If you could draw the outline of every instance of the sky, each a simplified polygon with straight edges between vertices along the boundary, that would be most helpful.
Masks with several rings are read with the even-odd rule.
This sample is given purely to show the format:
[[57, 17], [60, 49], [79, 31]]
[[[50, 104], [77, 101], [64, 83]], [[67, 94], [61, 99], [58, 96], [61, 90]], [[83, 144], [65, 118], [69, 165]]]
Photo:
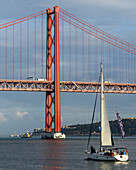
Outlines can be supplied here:
[[[136, 24], [135, 20], [136, 16], [136, 9], [135, 11], [136, 1], [134, 0], [116, 0], [112, 1], [106, 0], [65, 0], [13, 0], [5, 0], [7, 1], [0, 0], [1, 3], [0, 8], [0, 24], [32, 14], [43, 10], [49, 8], [53, 7], [56, 5], [86, 21], [99, 28], [120, 38], [133, 44], [135, 44], [136, 34]], [[34, 128], [44, 128], [45, 124], [45, 93], [35, 92], [37, 93], [29, 92], [0, 92], [0, 136], [15, 133], [25, 133], [27, 130], [32, 132]], [[95, 98], [95, 94], [67, 93], [61, 93], [61, 114], [62, 126], [67, 125], [86, 123], [90, 123]], [[108, 108], [109, 112], [109, 120], [115, 120], [116, 118], [115, 111], [118, 110], [121, 117], [136, 117], [135, 104], [136, 99], [136, 95], [129, 95], [110, 94], [106, 95]], [[95, 121], [99, 121], [99, 106], [96, 110], [97, 116], [96, 114]]]

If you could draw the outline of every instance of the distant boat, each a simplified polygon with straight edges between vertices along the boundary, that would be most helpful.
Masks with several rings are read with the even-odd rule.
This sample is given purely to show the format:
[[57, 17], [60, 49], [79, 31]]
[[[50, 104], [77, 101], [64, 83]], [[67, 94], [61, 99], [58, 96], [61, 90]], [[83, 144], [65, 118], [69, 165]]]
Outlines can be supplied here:
[[21, 136], [21, 138], [31, 138], [32, 136], [29, 132], [28, 134], [28, 130], [27, 133]]
[[20, 135], [16, 134], [12, 134], [10, 135], [9, 136], [9, 137], [16, 138], [20, 137]]
[[[87, 148], [85, 154], [86, 152], [87, 159], [89, 159], [99, 161], [127, 161], [128, 159], [128, 152], [127, 148], [123, 147], [114, 147], [114, 144], [109, 123], [107, 111], [105, 99], [104, 87], [103, 74], [103, 68], [101, 63], [101, 111], [100, 115], [101, 119], [101, 126], [99, 127], [101, 132], [100, 141], [100, 151], [95, 151], [94, 147], [91, 144], [91, 151], [88, 151], [89, 143], [90, 141], [91, 131], [89, 136]], [[93, 121], [95, 110], [94, 108], [93, 119], [92, 117], [92, 122], [91, 126], [93, 125]], [[95, 101], [95, 107], [96, 105], [97, 97]]]

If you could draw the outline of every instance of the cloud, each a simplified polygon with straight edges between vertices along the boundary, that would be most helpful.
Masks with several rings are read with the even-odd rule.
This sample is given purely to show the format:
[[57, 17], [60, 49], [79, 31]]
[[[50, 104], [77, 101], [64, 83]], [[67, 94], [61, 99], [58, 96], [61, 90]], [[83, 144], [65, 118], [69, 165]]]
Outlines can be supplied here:
[[23, 118], [25, 116], [29, 116], [29, 113], [28, 112], [24, 112], [16, 111], [15, 113], [15, 117], [19, 118]]
[[8, 120], [6, 118], [3, 114], [4, 113], [0, 113], [0, 123], [2, 123]]

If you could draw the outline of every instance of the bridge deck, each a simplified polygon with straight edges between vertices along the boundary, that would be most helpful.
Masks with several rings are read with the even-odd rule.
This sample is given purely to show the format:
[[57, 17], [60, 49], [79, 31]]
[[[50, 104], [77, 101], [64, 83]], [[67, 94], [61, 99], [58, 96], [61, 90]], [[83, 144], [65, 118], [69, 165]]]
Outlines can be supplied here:
[[[1, 78], [0, 83], [0, 91], [30, 91], [44, 92], [48, 91], [53, 92], [54, 90], [54, 83], [53, 81], [49, 81], [23, 80], [2, 80]], [[97, 82], [84, 82], [66, 81], [61, 81], [60, 84], [60, 91], [63, 92], [76, 92], [93, 93], [100, 92], [100, 90], [101, 84]], [[135, 94], [136, 92], [136, 84], [124, 83], [112, 83], [106, 82], [104, 83], [105, 89], [105, 93], [120, 93], [131, 94]]]

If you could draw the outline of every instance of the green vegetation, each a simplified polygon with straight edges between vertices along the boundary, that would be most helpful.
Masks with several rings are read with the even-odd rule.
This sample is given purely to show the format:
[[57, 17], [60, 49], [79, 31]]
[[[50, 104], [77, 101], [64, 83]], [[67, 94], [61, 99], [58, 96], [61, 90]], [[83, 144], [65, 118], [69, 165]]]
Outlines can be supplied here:
[[[90, 130], [90, 124], [77, 124], [79, 125], [75, 125], [65, 126], [63, 127], [62, 130], [66, 135], [88, 135]], [[127, 136], [132, 136], [136, 135], [136, 119], [123, 119], [122, 121], [126, 137]], [[110, 121], [110, 125], [112, 134], [114, 136], [121, 136], [121, 133], [120, 128], [118, 124], [118, 121], [116, 120], [112, 121]], [[99, 121], [99, 123], [95, 123], [93, 124], [92, 135], [99, 135], [100, 133], [99, 129], [100, 123]]]

